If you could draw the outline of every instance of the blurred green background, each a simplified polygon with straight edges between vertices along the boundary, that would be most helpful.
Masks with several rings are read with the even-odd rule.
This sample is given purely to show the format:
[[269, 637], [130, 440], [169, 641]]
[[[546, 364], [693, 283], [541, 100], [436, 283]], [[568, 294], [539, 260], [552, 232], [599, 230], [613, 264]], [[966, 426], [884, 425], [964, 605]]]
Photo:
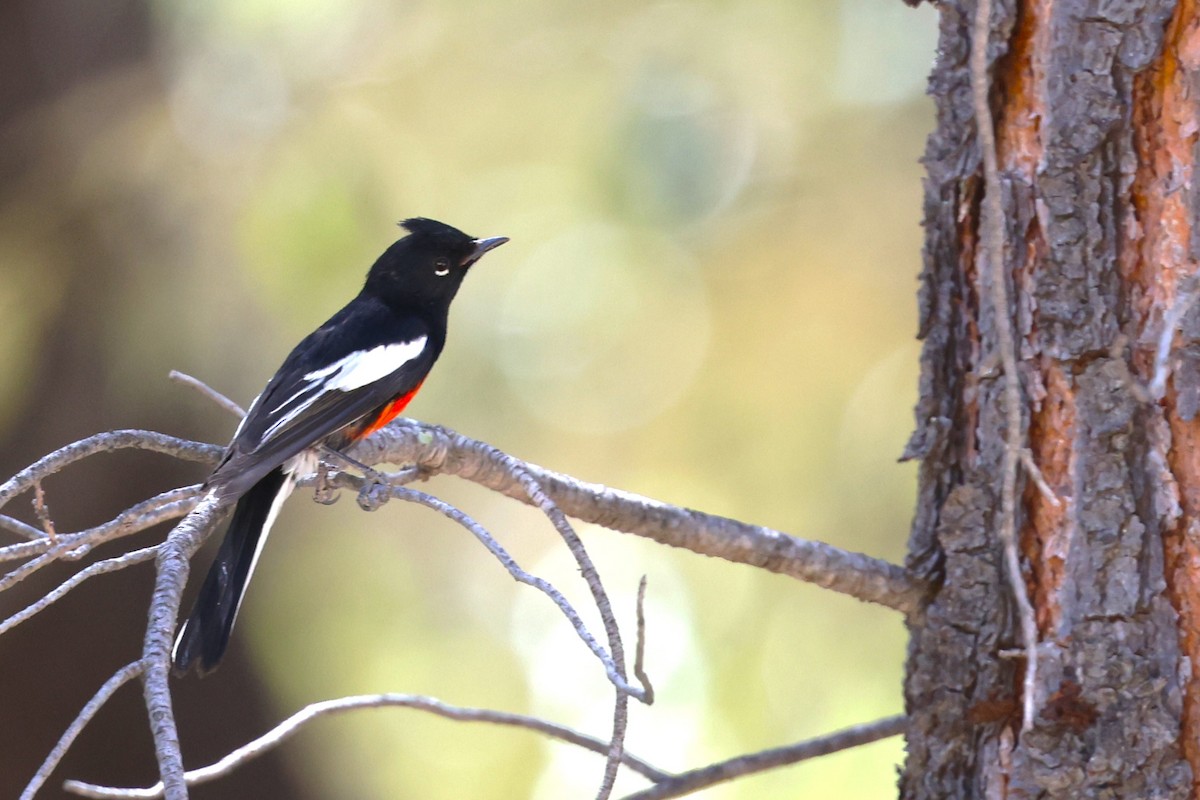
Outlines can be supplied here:
[[[922, 89], [935, 46], [936, 12], [890, 0], [689, 2], [386, 2], [382, 0], [18, 0], [0, 11], [0, 457], [7, 475], [54, 447], [99, 430], [138, 426], [224, 443], [235, 422], [165, 374], [185, 370], [247, 404], [295, 342], [350, 298], [404, 216], [432, 216], [479, 236], [512, 237], [471, 274], [453, 308], [448, 349], [409, 416], [446, 425], [559, 472], [901, 561], [913, 498], [914, 467], [898, 464], [916, 394], [915, 277], [920, 265], [920, 151], [933, 114]], [[399, 691], [545, 716], [602, 736], [609, 730], [611, 696], [601, 670], [545, 597], [513, 582], [466, 532], [400, 502], [367, 516], [349, 499], [326, 509], [297, 494], [275, 528], [225, 666], [211, 679], [179, 683], [179, 719], [189, 767], [206, 763], [308, 702], [349, 693]], [[659, 702], [633, 710], [629, 748], [658, 767], [677, 771], [900, 711], [904, 632], [900, 616], [786, 579], [582, 525], [630, 639], [637, 579], [648, 575], [648, 666]], [[387, 709], [316, 723], [272, 759], [195, 793], [197, 797], [555, 798], [591, 796], [602, 772], [602, 759], [532, 736]], [[83, 701], [114, 668], [136, 657], [150, 568], [94, 580], [68, 601], [0, 641], [7, 732], [0, 788], [21, 786]], [[707, 791], [707, 798], [892, 797], [902, 743], [895, 739]], [[46, 483], [61, 529], [82, 528], [152, 492], [204, 477], [198, 469], [127, 454]], [[483, 521], [523, 563], [587, 606], [583, 585], [550, 526], [527, 508], [442, 477], [428, 487]], [[154, 769], [134, 689], [79, 744], [61, 777], [151, 782]], [[16, 608], [70, 570], [3, 602]], [[645, 785], [627, 775], [618, 792]]]

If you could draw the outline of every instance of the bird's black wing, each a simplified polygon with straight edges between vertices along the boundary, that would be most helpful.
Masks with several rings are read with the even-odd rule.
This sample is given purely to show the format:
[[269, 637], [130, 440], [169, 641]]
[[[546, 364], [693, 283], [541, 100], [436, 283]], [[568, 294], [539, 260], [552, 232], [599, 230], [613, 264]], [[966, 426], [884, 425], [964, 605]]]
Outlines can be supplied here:
[[240, 496], [276, 466], [418, 387], [435, 363], [443, 342], [417, 315], [396, 314], [381, 302], [364, 294], [359, 296], [297, 345], [250, 409], [208, 485], [227, 498]]

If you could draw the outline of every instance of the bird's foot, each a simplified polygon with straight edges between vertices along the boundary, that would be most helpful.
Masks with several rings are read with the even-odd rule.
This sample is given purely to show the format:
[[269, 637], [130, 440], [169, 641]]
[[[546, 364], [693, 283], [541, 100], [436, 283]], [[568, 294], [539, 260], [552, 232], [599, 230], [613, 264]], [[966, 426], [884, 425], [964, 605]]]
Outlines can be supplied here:
[[333, 471], [324, 464], [319, 464], [317, 471], [314, 489], [314, 501], [326, 505], [331, 505], [337, 502], [341, 496], [337, 487], [333, 485], [331, 480]]
[[365, 511], [375, 511], [387, 502], [390, 498], [390, 484], [377, 472], [370, 470], [364, 477], [364, 485], [359, 491], [357, 497], [357, 504]]
[[362, 474], [363, 484], [358, 493], [357, 502], [362, 509], [368, 511], [375, 511], [390, 499], [390, 489], [391, 481], [381, 473], [338, 450], [326, 446], [322, 448], [325, 453], [342, 462], [359, 470]]

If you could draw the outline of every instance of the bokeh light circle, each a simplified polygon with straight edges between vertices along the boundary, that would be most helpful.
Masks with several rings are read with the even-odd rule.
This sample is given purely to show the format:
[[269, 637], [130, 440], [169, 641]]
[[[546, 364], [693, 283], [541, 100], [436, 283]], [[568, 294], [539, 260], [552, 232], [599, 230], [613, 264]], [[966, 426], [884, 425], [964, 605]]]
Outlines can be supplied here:
[[706, 354], [710, 327], [709, 305], [704, 279], [690, 254], [664, 237], [598, 222], [573, 227], [539, 247], [516, 271], [501, 306], [499, 360], [510, 385], [530, 413], [558, 427], [589, 433], [609, 433], [639, 426], [674, 406], [688, 390]]

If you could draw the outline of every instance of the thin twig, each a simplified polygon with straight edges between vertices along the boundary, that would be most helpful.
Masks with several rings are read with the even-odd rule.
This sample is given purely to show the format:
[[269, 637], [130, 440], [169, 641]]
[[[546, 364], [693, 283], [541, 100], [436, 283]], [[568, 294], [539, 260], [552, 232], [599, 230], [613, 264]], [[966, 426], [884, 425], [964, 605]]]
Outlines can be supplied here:
[[141, 562], [148, 561], [156, 556], [159, 546], [156, 545], [128, 552], [119, 556], [96, 562], [81, 570], [52, 590], [43, 595], [35, 602], [0, 622], [0, 635], [33, 617], [63, 597], [91, 577], [120, 570]]
[[[505, 568], [516, 581], [534, 587], [548, 596], [568, 620], [580, 638], [601, 662], [610, 677], [616, 672], [611, 657], [590, 632], [572, 604], [550, 583], [525, 571], [506, 550], [485, 528], [463, 511], [427, 493], [405, 487], [388, 487], [388, 491], [394, 498], [423, 505], [442, 514], [471, 532]], [[632, 693], [639, 691], [625, 682], [616, 679], [613, 684]]]
[[110, 521], [78, 533], [59, 534], [53, 542], [47, 537], [4, 548], [0, 555], [0, 561], [7, 560], [9, 547], [18, 552], [41, 550], [41, 554], [0, 577], [0, 593], [49, 564], [62, 560], [78, 560], [102, 543], [141, 531], [167, 520], [183, 516], [195, 505], [201, 486], [196, 485], [167, 491], [127, 509]]
[[139, 661], [128, 664], [119, 670], [103, 685], [81, 710], [45, 759], [20, 796], [20, 800], [31, 800], [57, 767], [73, 742], [100, 709], [120, 687], [141, 673], [143, 664]]
[[[53, 551], [44, 552], [4, 574], [0, 579], [0, 592], [5, 591], [49, 564], [56, 562], [59, 556], [59, 545]], [[48, 537], [40, 540], [50, 543]]]
[[900, 715], [882, 719], [878, 721], [845, 729], [834, 733], [790, 745], [749, 754], [676, 775], [649, 788], [626, 796], [623, 800], [662, 800], [684, 796], [725, 781], [792, 764], [898, 735], [905, 730], [906, 717]]
[[[819, 542], [801, 539], [772, 529], [655, 501], [638, 495], [586, 482], [523, 462], [523, 468], [563, 512], [576, 519], [652, 539], [660, 543], [786, 575], [908, 614], [917, 613], [929, 586], [898, 565]], [[422, 475], [453, 474], [532, 505], [522, 484], [509, 472], [497, 449], [439, 426], [399, 420], [372, 435], [349, 451], [352, 456], [366, 464], [390, 463], [414, 464]]]
[[121, 430], [93, 435], [61, 448], [42, 458], [19, 472], [0, 486], [0, 509], [14, 497], [32, 488], [34, 482], [42, 480], [68, 466], [94, 454], [125, 449], [138, 449], [161, 453], [211, 466], [215, 465], [224, 451], [220, 446], [186, 440], [151, 431], [139, 430]]
[[[612, 657], [587, 629], [578, 613], [566, 598], [549, 582], [525, 572], [491, 534], [470, 516], [456, 507], [425, 492], [402, 486], [391, 485], [390, 480], [383, 488], [387, 495], [393, 498], [423, 505], [442, 514], [470, 531], [501, 563], [517, 581], [538, 589], [552, 599], [571, 623], [582, 640], [601, 662], [611, 682], [630, 695], [641, 700], [645, 694], [643, 690], [631, 684], [618, 674]], [[371, 482], [350, 473], [340, 472], [330, 477], [329, 485], [361, 490]], [[380, 476], [386, 478], [393, 474], [399, 474], [407, 480], [411, 473], [406, 471], [401, 473], [384, 473]], [[308, 485], [312, 480], [301, 480], [299, 485]]]
[[[344, 474], [332, 481], [362, 486], [364, 492], [375, 491], [371, 498], [360, 497], [360, 505], [371, 508], [377, 507], [380, 494], [376, 488], [383, 488], [388, 495], [424, 505], [441, 513], [469, 530], [501, 563], [517, 581], [537, 588], [551, 598], [571, 623], [577, 634], [599, 659], [617, 692], [614, 708], [614, 725], [608, 760], [596, 800], [605, 800], [611, 795], [620, 763], [628, 717], [627, 697], [632, 696], [649, 703], [646, 689], [631, 686], [626, 679], [620, 637], [611, 606], [600, 582], [598, 574], [580, 540], [563, 515], [527, 474], [522, 478], [528, 493], [549, 517], [575, 557], [585, 581], [590, 587], [605, 626], [613, 653], [606, 652], [589, 631], [572, 605], [551, 584], [524, 571], [498, 542], [480, 525], [459, 509], [426, 493], [404, 487], [387, 486]], [[514, 459], [504, 456], [514, 463], [508, 466], [514, 473], [520, 470]]]
[[609, 655], [590, 633], [572, 604], [550, 583], [525, 571], [498, 541], [481, 525], [470, 516], [456, 507], [425, 492], [405, 487], [387, 487], [392, 497], [424, 506], [440, 513], [472, 533], [505, 568], [516, 581], [534, 587], [548, 596], [556, 605], [572, 625], [581, 639], [604, 664], [609, 663]]
[[37, 539], [43, 537], [43, 532], [36, 528], [26, 523], [9, 516], [4, 515], [0, 515], [0, 528], [5, 529], [26, 539]]
[[165, 491], [125, 510], [109, 521], [73, 535], [72, 542], [80, 542], [72, 545], [63, 557], [69, 560], [79, 559], [101, 544], [142, 531], [164, 522], [185, 516], [197, 505], [203, 490], [203, 484], [195, 484]]
[[57, 533], [48, 507], [46, 503], [44, 491], [40, 480], [34, 483], [34, 490], [33, 507], [36, 515], [42, 526], [43, 531], [50, 539], [54, 543], [57, 539]]
[[241, 406], [223, 394], [214, 389], [202, 381], [190, 375], [173, 369], [168, 376], [171, 380], [182, 384], [194, 389], [240, 420], [247, 413]]
[[1046, 481], [1043, 473], [1034, 461], [1029, 448], [1021, 448], [1020, 459], [1026, 473], [1034, 482], [1044, 499], [1055, 508], [1061, 507], [1061, 502], [1053, 490]]
[[636, 631], [636, 645], [633, 672], [645, 692], [645, 704], [654, 704], [654, 689], [644, 668], [645, 634], [645, 622], [644, 603], [647, 585], [647, 578], [644, 574], [640, 580], [637, 594], [636, 617], [637, 622]]
[[613, 729], [609, 753], [597, 800], [608, 800], [613, 790], [621, 760], [628, 723], [628, 699], [631, 695], [644, 703], [651, 702], [645, 689], [632, 687], [627, 680], [624, 651], [619, 628], [608, 597], [599, 574], [579, 537], [559, 507], [546, 493], [535, 477], [516, 459], [491, 447], [490, 459], [501, 463], [522, 485], [530, 501], [542, 511], [552, 523], [574, 558], [602, 619], [612, 656], [609, 667], [609, 678], [616, 688], [613, 717]]
[[[425, 696], [401, 694], [380, 694], [348, 697], [311, 704], [288, 718], [265, 734], [238, 748], [211, 765], [187, 772], [186, 779], [190, 787], [227, 775], [247, 762], [279, 746], [310, 722], [322, 717], [358, 709], [402, 707], [425, 711], [451, 720], [488, 723], [532, 730], [602, 755], [607, 754], [609, 747], [607, 742], [545, 720], [529, 716], [485, 709], [459, 707]], [[68, 791], [88, 798], [157, 798], [162, 796], [162, 783], [143, 789], [130, 789], [102, 786], [71, 780], [63, 787]], [[627, 753], [622, 760], [625, 765], [654, 782], [670, 780], [672, 776]]]
[[1034, 610], [1023, 579], [1016, 538], [1017, 469], [1021, 452], [1024, 448], [1020, 380], [1017, 370], [1016, 351], [1010, 316], [1004, 257], [1003, 213], [993, 120], [989, 103], [988, 47], [990, 32], [991, 0], [977, 0], [973, 24], [970, 60], [971, 84], [979, 147], [983, 162], [985, 189], [981, 211], [981, 274], [990, 277], [990, 301], [1003, 374], [1003, 400], [1006, 422], [999, 533], [1004, 552], [1008, 582], [1016, 603], [1023, 644], [1027, 654], [1023, 696], [1023, 731], [1031, 729], [1036, 708], [1038, 634]]

